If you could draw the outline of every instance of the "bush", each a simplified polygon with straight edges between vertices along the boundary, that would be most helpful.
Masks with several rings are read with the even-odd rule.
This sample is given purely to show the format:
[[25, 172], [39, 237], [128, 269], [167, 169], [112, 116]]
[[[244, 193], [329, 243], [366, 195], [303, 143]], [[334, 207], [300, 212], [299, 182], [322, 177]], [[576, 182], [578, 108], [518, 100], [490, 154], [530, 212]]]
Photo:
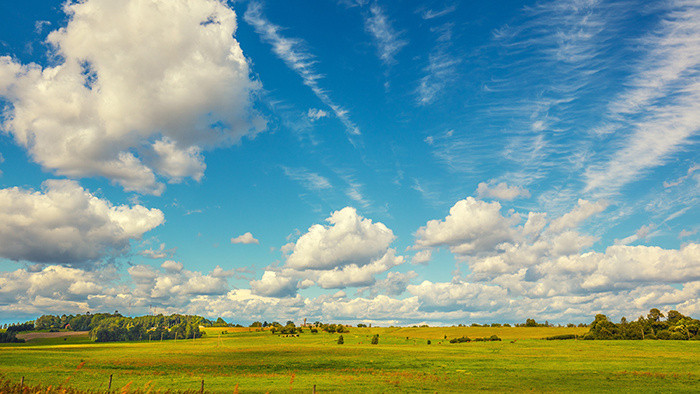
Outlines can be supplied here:
[[372, 338], [371, 340], [371, 344], [375, 345], [379, 343], [379, 334], [375, 334]]
[[657, 332], [656, 337], [661, 340], [666, 340], [671, 339], [671, 333], [667, 330], [662, 330]]
[[13, 324], [7, 327], [6, 331], [9, 332], [15, 332], [30, 331], [34, 329], [34, 323], [32, 322], [25, 322], [27, 323], [19, 324]]
[[428, 339], [427, 342], [428, 345], [431, 345], [431, 340]]
[[459, 338], [454, 338], [449, 341], [451, 343], [458, 343], [469, 342], [472, 340], [468, 337], [464, 336]]
[[16, 333], [12, 331], [6, 331], [8, 332], [0, 333], [0, 343], [21, 343], [25, 342], [25, 340], [16, 338]]
[[341, 335], [338, 337], [337, 344], [341, 345], [344, 344], [344, 339], [342, 335]]
[[493, 341], [501, 341], [501, 340], [498, 336], [494, 334], [493, 336], [492, 334], [492, 336], [488, 338], [488, 340]]
[[577, 337], [577, 335], [573, 334], [566, 334], [562, 335], [559, 335], [547, 337], [544, 339], [549, 340], [561, 340], [576, 339]]
[[674, 340], [687, 340], [688, 338], [687, 336], [680, 332], [672, 332], [669, 339]]

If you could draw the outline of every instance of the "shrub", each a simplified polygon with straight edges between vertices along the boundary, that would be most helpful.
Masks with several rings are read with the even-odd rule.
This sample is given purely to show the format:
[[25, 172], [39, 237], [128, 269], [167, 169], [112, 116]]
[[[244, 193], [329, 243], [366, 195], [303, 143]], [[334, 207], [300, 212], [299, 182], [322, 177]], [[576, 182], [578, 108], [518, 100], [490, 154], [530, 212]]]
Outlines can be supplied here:
[[372, 338], [371, 340], [371, 344], [375, 345], [379, 343], [379, 334], [375, 334]]
[[577, 335], [573, 334], [566, 334], [562, 335], [559, 335], [547, 337], [544, 339], [549, 340], [561, 340], [576, 339], [577, 337]]
[[494, 334], [493, 336], [492, 334], [492, 336], [488, 338], [491, 341], [501, 341], [501, 340], [498, 336]]
[[344, 339], [342, 335], [341, 335], [338, 337], [337, 344], [341, 345], [344, 344]]
[[25, 340], [16, 338], [16, 333], [12, 331], [6, 331], [8, 332], [0, 333], [0, 343], [21, 343], [25, 342]]
[[464, 336], [459, 338], [454, 338], [450, 340], [450, 343], [458, 343], [469, 342], [472, 340], [468, 337]]
[[669, 339], [674, 340], [687, 340], [688, 338], [687, 336], [680, 332], [672, 332]]
[[428, 345], [431, 345], [431, 340], [428, 339], [427, 342]]
[[7, 327], [6, 331], [9, 332], [15, 331], [14, 332], [30, 331], [34, 329], [34, 323], [32, 322], [25, 322], [27, 323], [19, 324], [13, 324]]
[[665, 340], [671, 339], [671, 333], [667, 330], [662, 330], [657, 332], [656, 336], [658, 339]]

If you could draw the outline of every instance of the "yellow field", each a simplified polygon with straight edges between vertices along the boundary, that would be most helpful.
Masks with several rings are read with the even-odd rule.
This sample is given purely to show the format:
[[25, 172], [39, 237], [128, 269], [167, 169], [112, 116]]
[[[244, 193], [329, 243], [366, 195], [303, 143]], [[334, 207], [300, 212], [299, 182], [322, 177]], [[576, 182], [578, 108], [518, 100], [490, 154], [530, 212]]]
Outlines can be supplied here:
[[[426, 328], [353, 328], [343, 335], [345, 344], [337, 344], [338, 334], [304, 332], [298, 337], [277, 336], [266, 331], [244, 328], [207, 328], [205, 338], [194, 340], [105, 343], [91, 343], [86, 336], [39, 339], [22, 344], [0, 344], [0, 363], [3, 377], [18, 383], [24, 376], [26, 384], [62, 386], [105, 392], [110, 377], [114, 377], [112, 388], [155, 392], [159, 390], [199, 390], [204, 379], [206, 392], [233, 392], [236, 388], [240, 393], [291, 392], [309, 393], [315, 384], [318, 393], [381, 392], [463, 392], [468, 391], [535, 392], [700, 392], [700, 341], [594, 341], [572, 340], [546, 341], [538, 338], [556, 335], [585, 333], [585, 328], [430, 327]], [[504, 341], [451, 344], [443, 337], [487, 337], [496, 334]], [[379, 345], [370, 345], [370, 337], [379, 333]]]

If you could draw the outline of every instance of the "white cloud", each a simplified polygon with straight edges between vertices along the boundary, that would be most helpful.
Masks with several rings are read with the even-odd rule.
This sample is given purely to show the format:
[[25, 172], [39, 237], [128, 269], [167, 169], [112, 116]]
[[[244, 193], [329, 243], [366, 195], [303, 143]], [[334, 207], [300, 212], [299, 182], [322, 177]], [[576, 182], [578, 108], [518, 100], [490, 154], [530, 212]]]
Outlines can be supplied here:
[[434, 283], [429, 281], [425, 281], [418, 285], [409, 285], [407, 289], [412, 294], [418, 297], [421, 302], [421, 310], [431, 311], [436, 310], [474, 310], [495, 309], [501, 306], [508, 302], [507, 290], [498, 286], [480, 284], [463, 282], [453, 283]]
[[557, 270], [560, 266], [577, 267], [587, 274], [582, 282], [581, 287], [587, 289], [633, 288], [642, 283], [682, 283], [700, 280], [700, 244], [688, 244], [677, 250], [668, 250], [657, 247], [616, 245], [608, 247], [604, 254], [591, 252], [578, 256], [565, 257], [558, 261], [552, 263], [552, 269]]
[[310, 108], [307, 113], [307, 117], [312, 121], [316, 121], [317, 120], [328, 116], [327, 112], [323, 110], [315, 108]]
[[519, 214], [513, 213], [509, 218], [500, 214], [501, 205], [497, 202], [488, 203], [469, 197], [456, 203], [450, 210], [450, 214], [443, 220], [432, 220], [417, 230], [414, 249], [430, 250], [439, 247], [448, 247], [451, 252], [469, 264], [474, 279], [483, 280], [491, 280], [497, 277], [533, 267], [561, 256], [577, 255], [593, 245], [599, 238], [579, 233], [576, 228], [587, 218], [602, 211], [608, 205], [604, 202], [590, 202], [582, 200], [569, 212], [549, 222], [545, 213], [530, 212], [524, 225], [520, 225], [521, 219]]
[[492, 198], [509, 201], [521, 197], [530, 197], [530, 192], [526, 189], [520, 186], [509, 186], [504, 182], [497, 183], [492, 180], [487, 183], [483, 182], [479, 183], [477, 189], [477, 194], [479, 198]]
[[501, 207], [498, 202], [489, 203], [477, 200], [471, 197], [458, 201], [450, 210], [449, 215], [443, 220], [431, 220], [417, 230], [415, 248], [425, 248], [447, 246], [454, 252], [460, 254], [475, 253], [492, 249], [497, 244], [510, 240], [515, 236], [511, 227], [520, 221], [519, 216], [503, 217], [500, 212]]
[[167, 271], [168, 272], [181, 272], [184, 267], [184, 265], [180, 262], [178, 262], [170, 260], [167, 260], [161, 264], [161, 267]]
[[410, 271], [406, 273], [396, 272], [389, 272], [386, 279], [380, 280], [375, 283], [370, 290], [372, 294], [377, 295], [375, 294], [382, 293], [391, 296], [399, 296], [405, 292], [412, 279], [418, 277], [418, 274], [414, 271]]
[[457, 66], [461, 63], [461, 59], [451, 54], [449, 49], [452, 45], [452, 23], [447, 23], [435, 28], [431, 28], [431, 31], [437, 33], [437, 44], [428, 56], [428, 64], [424, 69], [425, 74], [420, 80], [419, 86], [416, 91], [418, 104], [423, 105], [428, 105], [435, 101], [440, 93], [447, 87], [450, 82], [455, 80], [457, 73]]
[[287, 266], [296, 270], [311, 269], [328, 269], [353, 264], [360, 266], [368, 264], [374, 260], [382, 257], [395, 237], [392, 231], [380, 222], [373, 223], [372, 220], [361, 217], [354, 208], [347, 207], [333, 213], [326, 220], [331, 226], [317, 224], [309, 228], [307, 232], [296, 241], [293, 251], [287, 259]]
[[150, 258], [155, 259], [163, 259], [172, 257], [176, 253], [177, 248], [165, 249], [165, 243], [161, 243], [157, 249], [146, 249], [139, 252], [140, 255]]
[[199, 147], [195, 146], [191, 146], [185, 149], [179, 149], [175, 142], [166, 137], [153, 143], [153, 150], [156, 157], [153, 161], [154, 166], [158, 168], [159, 172], [169, 177], [170, 182], [175, 183], [181, 182], [183, 178], [188, 177], [192, 178], [197, 181], [200, 181], [204, 174], [205, 167], [204, 158]]
[[88, 0], [64, 6], [69, 18], [67, 26], [48, 35], [52, 56], [63, 61], [54, 66], [22, 65], [7, 56], [0, 58], [0, 92], [12, 105], [6, 109], [4, 127], [13, 135], [16, 142], [27, 150], [34, 161], [59, 174], [74, 177], [103, 176], [123, 186], [127, 190], [160, 195], [163, 188], [156, 175], [166, 176], [173, 183], [188, 177], [200, 180], [205, 168], [202, 149], [223, 144], [237, 143], [244, 136], [252, 136], [265, 127], [252, 109], [250, 99], [259, 84], [250, 79], [248, 63], [233, 35], [236, 29], [236, 14], [220, 2], [213, 0], [142, 1], [136, 0], [118, 3], [107, 0]]
[[262, 38], [272, 46], [273, 52], [301, 77], [304, 84], [309, 87], [312, 91], [323, 103], [329, 107], [345, 127], [351, 141], [353, 136], [357, 136], [361, 134], [359, 129], [352, 121], [348, 115], [348, 111], [338, 105], [332, 100], [327, 91], [320, 87], [319, 81], [323, 77], [315, 69], [315, 57], [306, 50], [304, 42], [298, 39], [285, 37], [280, 34], [281, 28], [267, 20], [262, 13], [260, 4], [256, 2], [251, 2], [244, 15], [244, 20], [253, 27]]
[[696, 234], [697, 232], [697, 230], [688, 230], [682, 229], [684, 230], [681, 230], [678, 236], [679, 238], [683, 238], [691, 236]]
[[162, 270], [156, 270], [149, 266], [141, 265], [132, 266], [127, 270], [134, 284], [133, 296], [144, 300], [143, 302], [150, 300], [161, 304], [181, 306], [187, 304], [192, 296], [203, 295], [216, 295], [225, 294], [228, 290], [228, 282], [224, 276], [211, 274], [205, 275], [197, 271], [186, 270], [181, 262], [167, 261], [161, 265]]
[[627, 237], [620, 240], [615, 240], [615, 244], [627, 245], [631, 243], [635, 242], [639, 240], [648, 238], [651, 232], [655, 227], [652, 223], [649, 225], [644, 225], [638, 229], [635, 233]]
[[432, 256], [432, 250], [428, 249], [424, 250], [421, 250], [415, 253], [415, 254], [411, 260], [411, 263], [415, 265], [422, 264], [426, 264], [431, 260]]
[[573, 210], [556, 219], [549, 225], [549, 229], [554, 232], [558, 232], [570, 228], [578, 227], [579, 224], [593, 215], [601, 212], [607, 208], [608, 204], [606, 201], [600, 201], [592, 202], [582, 199], [578, 199], [578, 205]]
[[687, 179], [692, 177], [694, 172], [700, 169], [700, 165], [695, 164], [688, 169], [686, 175], [683, 176], [675, 180], [671, 181], [664, 181], [663, 184], [664, 188], [668, 188], [677, 186], [681, 184], [687, 180]]
[[700, 59], [700, 8], [696, 3], [679, 0], [664, 4], [667, 12], [656, 30], [648, 33], [640, 42], [639, 47], [647, 52], [638, 63], [631, 77], [624, 84], [629, 87], [609, 103], [608, 124], [629, 126], [625, 140], [620, 142], [621, 148], [608, 156], [605, 162], [595, 164], [587, 168], [585, 175], [586, 186], [585, 190], [605, 195], [617, 193], [623, 186], [638, 179], [649, 170], [663, 164], [674, 154], [684, 149], [686, 145], [694, 143], [692, 138], [700, 129]]
[[259, 240], [255, 239], [251, 233], [250, 232], [246, 232], [246, 233], [234, 238], [231, 238], [231, 243], [236, 244], [259, 244]]
[[114, 206], [108, 201], [100, 199], [78, 185], [77, 182], [65, 180], [48, 180], [43, 183], [43, 190], [35, 192], [14, 187], [0, 190], [0, 240], [0, 256], [14, 260], [23, 260], [46, 263], [78, 264], [97, 260], [111, 253], [119, 254], [128, 250], [130, 241], [139, 238], [146, 232], [164, 223], [163, 213], [157, 209], [148, 209], [140, 205], [128, 206], [124, 205]]
[[354, 208], [347, 207], [333, 213], [326, 220], [330, 225], [317, 224], [312, 226], [294, 242], [284, 246], [283, 251], [286, 255], [286, 263], [277, 270], [265, 272], [260, 280], [251, 281], [251, 287], [254, 294], [273, 297], [282, 297], [294, 295], [298, 288], [306, 288], [315, 285], [326, 289], [352, 287], [364, 287], [374, 285], [376, 276], [404, 263], [404, 256], [395, 256], [395, 250], [389, 247], [395, 238], [394, 233], [383, 224], [360, 216]]
[[[264, 274], [256, 294], [250, 289], [227, 290], [225, 282], [217, 279], [213, 273], [208, 275], [183, 269], [175, 274], [148, 266], [135, 266], [128, 269], [131, 282], [118, 279], [114, 267], [91, 271], [59, 266], [48, 266], [36, 271], [25, 269], [0, 273], [0, 313], [32, 317], [44, 313], [76, 313], [133, 308], [132, 313], [144, 313], [152, 304], [158, 313], [194, 313], [210, 317], [233, 318], [241, 322], [266, 319], [282, 321], [297, 316], [313, 320], [350, 322], [369, 321], [381, 324], [413, 324], [423, 321], [433, 324], [483, 322], [522, 322], [528, 317], [560, 323], [590, 321], [597, 312], [619, 319], [622, 315], [634, 318], [654, 306], [664, 310], [675, 309], [694, 316], [699, 313], [700, 297], [700, 245], [692, 244], [677, 250], [640, 246], [612, 246], [605, 252], [553, 259], [536, 267], [539, 272], [529, 275], [525, 269], [498, 276], [489, 283], [456, 278], [449, 282], [424, 281], [416, 286], [409, 283], [416, 273], [391, 273], [371, 287], [371, 298], [348, 298], [344, 293], [324, 294], [311, 299], [295, 295], [296, 280], [281, 278], [274, 272]], [[406, 289], [408, 297], [399, 297]]]
[[332, 187], [331, 183], [327, 178], [303, 168], [298, 168], [298, 169], [286, 167], [282, 167], [283, 170], [286, 176], [295, 181], [298, 182], [307, 189], [312, 191], [316, 191], [324, 189], [328, 189]]
[[331, 270], [305, 271], [304, 275], [315, 281], [320, 287], [328, 289], [333, 288], [355, 287], [368, 286], [375, 283], [375, 276], [403, 263], [404, 260], [402, 256], [394, 256], [394, 249], [389, 249], [382, 257], [367, 264], [363, 265], [355, 263], [335, 268]]
[[254, 294], [269, 297], [290, 297], [296, 294], [297, 288], [297, 281], [291, 278], [278, 275], [278, 273], [273, 271], [265, 271], [261, 279], [252, 281], [250, 282], [251, 290]]
[[447, 15], [455, 11], [457, 7], [455, 6], [457, 5], [450, 5], [452, 6], [448, 6], [443, 9], [439, 10], [428, 9], [422, 12], [421, 13], [421, 17], [426, 20], [428, 20], [436, 18]]
[[396, 63], [395, 56], [408, 42], [401, 38], [401, 33], [396, 31], [380, 6], [375, 3], [370, 6], [370, 16], [365, 19], [365, 28], [372, 36], [377, 47], [379, 57], [385, 65], [390, 65]]

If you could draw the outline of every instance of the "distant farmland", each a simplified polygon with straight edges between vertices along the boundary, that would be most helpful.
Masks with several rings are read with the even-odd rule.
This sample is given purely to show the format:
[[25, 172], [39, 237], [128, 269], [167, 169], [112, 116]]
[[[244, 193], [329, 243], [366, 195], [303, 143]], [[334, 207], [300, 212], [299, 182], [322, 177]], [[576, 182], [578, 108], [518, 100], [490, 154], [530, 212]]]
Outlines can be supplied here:
[[[298, 337], [279, 336], [252, 328], [206, 328], [206, 337], [194, 340], [99, 343], [90, 342], [86, 335], [61, 338], [35, 339], [23, 344], [0, 344], [0, 362], [3, 377], [18, 382], [24, 377], [26, 385], [61, 385], [78, 389], [104, 391], [113, 375], [112, 391], [116, 391], [128, 386], [128, 390], [187, 390], [199, 392], [203, 379], [206, 392], [310, 392], [315, 384], [318, 392], [455, 392], [488, 390], [509, 391], [656, 391], [679, 392], [700, 391], [700, 341], [588, 341], [576, 340], [546, 341], [540, 339], [548, 336], [585, 333], [588, 328], [522, 327], [427, 327], [423, 328], [350, 328], [350, 333], [343, 333], [344, 345], [337, 344], [338, 334], [304, 332]], [[463, 336], [486, 337], [497, 334], [503, 341], [450, 344], [449, 339]], [[373, 334], [379, 334], [379, 345], [369, 344]]]

